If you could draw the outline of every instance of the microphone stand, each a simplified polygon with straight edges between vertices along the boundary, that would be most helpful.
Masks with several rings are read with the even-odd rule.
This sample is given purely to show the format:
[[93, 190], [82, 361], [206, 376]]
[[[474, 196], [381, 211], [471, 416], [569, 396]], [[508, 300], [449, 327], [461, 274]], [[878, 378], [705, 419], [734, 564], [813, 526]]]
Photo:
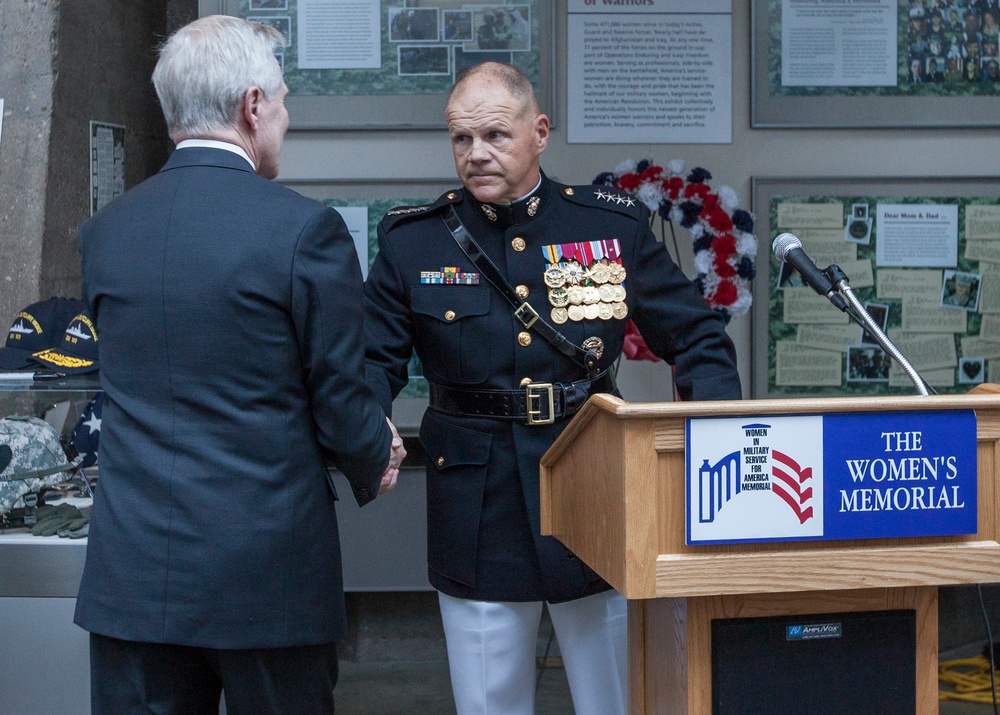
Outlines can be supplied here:
[[863, 327], [892, 358], [898, 362], [913, 383], [920, 395], [926, 396], [930, 394], [926, 383], [915, 369], [885, 334], [864, 308], [851, 289], [846, 274], [836, 265], [830, 265], [823, 272], [831, 281], [836, 289], [848, 302], [853, 311], [848, 314], [854, 321], [860, 323]]

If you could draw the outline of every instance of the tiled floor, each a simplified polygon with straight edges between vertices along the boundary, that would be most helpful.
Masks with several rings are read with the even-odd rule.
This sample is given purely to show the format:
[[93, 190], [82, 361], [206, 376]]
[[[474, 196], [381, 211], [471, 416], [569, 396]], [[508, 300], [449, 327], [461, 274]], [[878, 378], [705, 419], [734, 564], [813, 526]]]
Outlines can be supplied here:
[[[451, 696], [447, 664], [443, 662], [399, 663], [372, 665], [361, 665], [346, 662], [341, 664], [341, 676], [337, 691], [337, 715], [454, 715], [455, 711]], [[559, 668], [547, 668], [541, 672], [536, 693], [536, 715], [574, 715], [564, 671]], [[995, 715], [993, 705], [954, 701], [941, 701], [939, 715]]]
[[[455, 709], [452, 701], [447, 663], [401, 663], [374, 665], [341, 664], [341, 676], [336, 692], [337, 715], [454, 715]], [[560, 668], [545, 668], [541, 673], [536, 691], [536, 715], [574, 715], [564, 671]]]

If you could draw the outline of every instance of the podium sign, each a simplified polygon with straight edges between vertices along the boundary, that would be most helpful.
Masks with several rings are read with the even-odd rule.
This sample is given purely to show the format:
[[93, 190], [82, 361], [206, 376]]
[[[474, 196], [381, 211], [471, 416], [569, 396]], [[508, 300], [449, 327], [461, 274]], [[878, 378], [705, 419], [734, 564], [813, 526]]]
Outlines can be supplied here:
[[686, 420], [686, 517], [686, 544], [920, 537], [977, 533], [977, 422], [973, 410], [948, 410], [811, 415], [690, 418]]

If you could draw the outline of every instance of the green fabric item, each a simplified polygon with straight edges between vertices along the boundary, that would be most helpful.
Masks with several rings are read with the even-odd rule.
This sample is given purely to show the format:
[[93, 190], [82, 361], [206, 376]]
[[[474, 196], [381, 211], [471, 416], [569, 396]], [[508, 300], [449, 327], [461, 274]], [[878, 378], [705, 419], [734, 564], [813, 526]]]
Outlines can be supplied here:
[[38, 536], [51, 536], [57, 534], [62, 529], [79, 528], [89, 520], [84, 517], [77, 507], [69, 504], [61, 504], [57, 506], [43, 506], [38, 508], [36, 512], [37, 522], [32, 528], [32, 534]]

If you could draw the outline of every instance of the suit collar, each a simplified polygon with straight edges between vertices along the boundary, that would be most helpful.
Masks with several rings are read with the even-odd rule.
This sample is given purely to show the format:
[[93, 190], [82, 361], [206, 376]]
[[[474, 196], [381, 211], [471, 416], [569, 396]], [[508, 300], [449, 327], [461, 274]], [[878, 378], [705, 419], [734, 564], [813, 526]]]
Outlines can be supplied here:
[[224, 149], [201, 147], [188, 147], [180, 149], [175, 149], [161, 171], [193, 166], [212, 166], [240, 170], [250, 173], [254, 173], [253, 169], [247, 161], [239, 155]]

